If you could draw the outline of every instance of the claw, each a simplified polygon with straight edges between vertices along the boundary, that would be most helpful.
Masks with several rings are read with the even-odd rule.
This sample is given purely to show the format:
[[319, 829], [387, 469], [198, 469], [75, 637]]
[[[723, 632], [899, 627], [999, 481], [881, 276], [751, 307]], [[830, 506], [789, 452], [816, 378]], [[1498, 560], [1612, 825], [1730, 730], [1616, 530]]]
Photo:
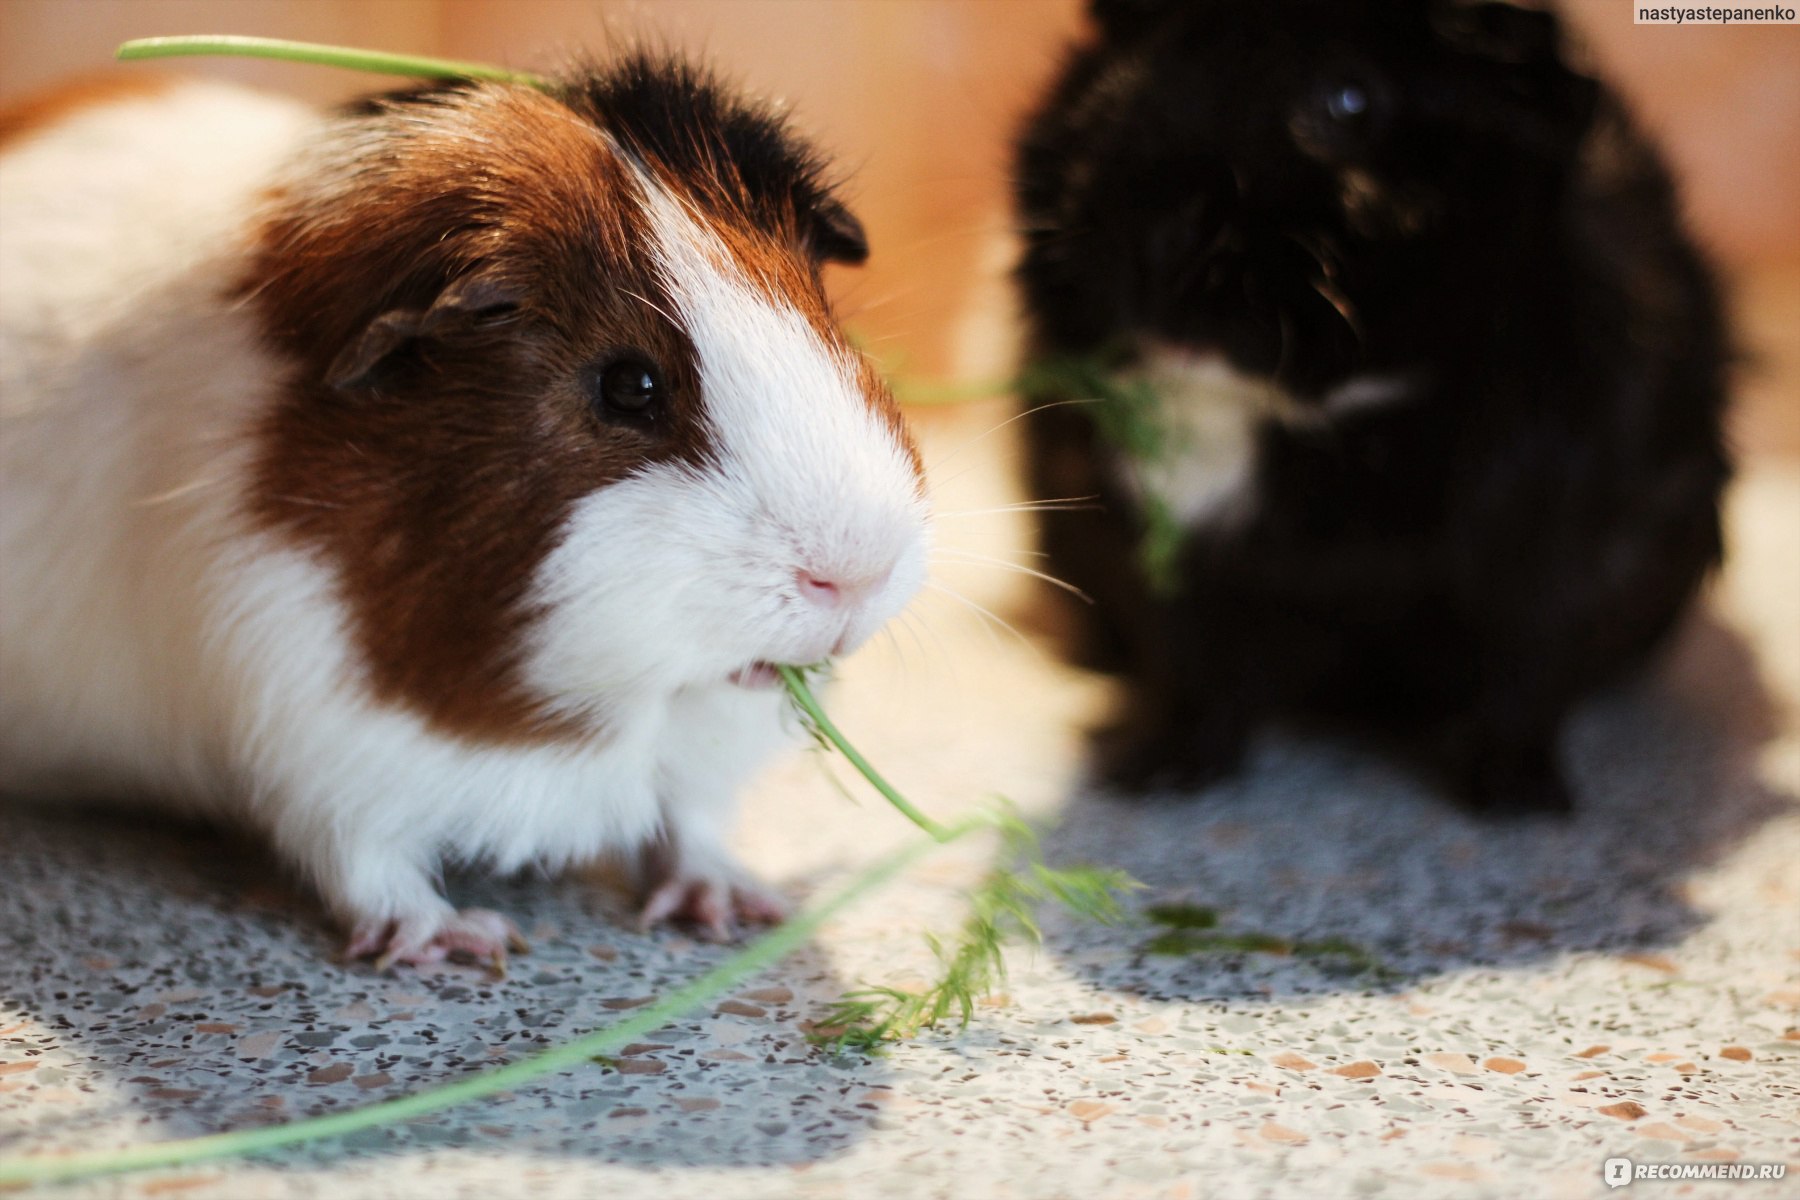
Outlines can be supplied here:
[[727, 942], [733, 940], [742, 925], [776, 924], [787, 917], [786, 906], [778, 897], [751, 882], [701, 874], [697, 876], [675, 876], [658, 885], [646, 899], [639, 915], [639, 929], [645, 933], [664, 921], [679, 920], [697, 927], [698, 934], [708, 941]]
[[530, 947], [516, 926], [507, 918], [488, 910], [470, 909], [457, 912], [361, 922], [354, 929], [344, 951], [345, 959], [354, 961], [374, 955], [374, 970], [384, 973], [396, 965], [426, 966], [441, 963], [454, 956], [466, 957], [484, 965], [496, 979], [505, 976], [508, 950], [524, 954]]
[[640, 932], [649, 933], [652, 928], [673, 916], [683, 905], [686, 893], [685, 884], [678, 880], [672, 880], [658, 887], [647, 897], [639, 914], [638, 927]]
[[392, 926], [391, 922], [376, 923], [361, 923], [353, 931], [350, 939], [342, 951], [341, 962], [353, 962], [366, 958], [375, 953], [385, 944]]

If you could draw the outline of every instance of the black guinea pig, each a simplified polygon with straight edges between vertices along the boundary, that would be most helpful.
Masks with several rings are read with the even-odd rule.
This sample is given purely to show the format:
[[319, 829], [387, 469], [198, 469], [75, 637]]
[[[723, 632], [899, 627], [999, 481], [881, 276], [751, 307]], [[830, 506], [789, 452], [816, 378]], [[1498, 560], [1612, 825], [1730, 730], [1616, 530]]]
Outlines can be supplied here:
[[1416, 755], [1480, 812], [1566, 810], [1571, 803], [1557, 742], [1573, 707], [1639, 665], [1671, 631], [1722, 554], [1718, 504], [1731, 470], [1721, 428], [1729, 350], [1714, 279], [1681, 225], [1669, 175], [1612, 92], [1566, 63], [1554, 14], [1505, 4], [1423, 0], [1093, 0], [1094, 35], [1076, 48], [1018, 144], [1016, 202], [1025, 245], [1018, 275], [1030, 326], [1030, 482], [1038, 498], [1096, 498], [1089, 508], [1046, 513], [1040, 532], [1051, 570], [1093, 599], [1079, 621], [1078, 656], [1125, 677], [1129, 702], [1100, 740], [1102, 775], [1124, 789], [1202, 785], [1236, 769], [1250, 734], [1272, 719], [1347, 720]]

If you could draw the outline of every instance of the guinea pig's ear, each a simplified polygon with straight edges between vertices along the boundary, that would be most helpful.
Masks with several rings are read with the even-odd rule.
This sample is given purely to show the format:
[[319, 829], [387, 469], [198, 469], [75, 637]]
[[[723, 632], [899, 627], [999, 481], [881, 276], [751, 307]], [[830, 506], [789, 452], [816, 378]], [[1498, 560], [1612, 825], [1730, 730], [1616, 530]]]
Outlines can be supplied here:
[[516, 286], [492, 274], [479, 272], [462, 276], [445, 286], [428, 308], [396, 308], [379, 314], [337, 354], [325, 375], [327, 385], [338, 391], [354, 391], [370, 386], [390, 360], [423, 338], [442, 340], [473, 329], [502, 321], [517, 311], [523, 298]]
[[1171, 6], [1171, 0], [1089, 0], [1089, 14], [1095, 25], [1107, 36], [1116, 37], [1134, 36], [1163, 15]]
[[1509, 121], [1518, 139], [1558, 158], [1576, 154], [1594, 118], [1603, 91], [1597, 81], [1570, 67], [1564, 58], [1561, 26], [1554, 12], [1488, 0], [1473, 4], [1463, 0], [1439, 0], [1433, 14], [1434, 29], [1447, 44], [1461, 52], [1504, 65], [1530, 84], [1525, 93], [1533, 98], [1528, 112], [1516, 113]]
[[1560, 28], [1556, 16], [1550, 11], [1524, 8], [1497, 0], [1470, 3], [1466, 0], [1440, 0], [1433, 15], [1433, 26], [1444, 40], [1456, 48], [1499, 61], [1514, 63], [1540, 63], [1556, 61], [1560, 53]]
[[817, 200], [807, 213], [808, 236], [813, 253], [821, 262], [835, 262], [854, 266], [863, 264], [869, 256], [869, 245], [863, 225], [842, 203], [828, 196]]

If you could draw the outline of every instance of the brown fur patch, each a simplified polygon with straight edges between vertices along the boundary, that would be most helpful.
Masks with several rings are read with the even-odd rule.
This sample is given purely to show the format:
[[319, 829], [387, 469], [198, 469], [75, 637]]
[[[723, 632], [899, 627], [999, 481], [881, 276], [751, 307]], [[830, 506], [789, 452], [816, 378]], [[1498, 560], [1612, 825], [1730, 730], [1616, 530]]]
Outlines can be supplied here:
[[[372, 687], [382, 699], [414, 709], [444, 731], [481, 740], [543, 740], [575, 733], [547, 718], [517, 680], [529, 581], [576, 500], [649, 461], [704, 458], [707, 451], [692, 346], [656, 309], [671, 309], [652, 273], [629, 172], [595, 131], [572, 122], [558, 104], [529, 90], [490, 88], [348, 124], [383, 143], [340, 195], [314, 193], [309, 181], [288, 190], [262, 233], [260, 254], [247, 289], [278, 348], [300, 363], [299, 377], [262, 428], [254, 502], [260, 521], [314, 550], [337, 572]], [[517, 307], [508, 313], [453, 312], [431, 335], [398, 346], [365, 385], [335, 391], [324, 382], [333, 361], [382, 314], [426, 312], [449, 282], [475, 276]], [[594, 371], [620, 351], [656, 359], [671, 395], [670, 420], [653, 431], [607, 424], [596, 415], [587, 388]]]
[[[266, 527], [312, 551], [335, 572], [370, 685], [381, 700], [416, 711], [443, 733], [486, 742], [550, 741], [595, 732], [549, 716], [520, 681], [531, 582], [577, 500], [651, 461], [705, 462], [710, 453], [694, 350], [657, 275], [637, 177], [609, 137], [558, 100], [526, 88], [468, 85], [403, 93], [347, 110], [331, 144], [275, 198], [244, 293], [260, 311], [270, 342], [300, 369], [259, 433], [253, 514]], [[647, 161], [673, 192], [697, 201], [751, 280], [804, 313], [826, 344], [854, 358], [834, 325], [807, 242], [766, 210], [716, 203], [717, 179], [675, 175]], [[670, 397], [666, 419], [650, 430], [601, 419], [592, 404], [591, 383], [605, 363], [621, 353], [655, 360]], [[911, 448], [887, 388], [865, 373], [869, 401], [887, 414], [901, 444]]]
[[77, 76], [15, 100], [0, 108], [0, 150], [32, 134], [52, 128], [79, 112], [124, 100], [149, 97], [169, 90], [177, 81], [156, 72], [135, 69], [97, 72]]

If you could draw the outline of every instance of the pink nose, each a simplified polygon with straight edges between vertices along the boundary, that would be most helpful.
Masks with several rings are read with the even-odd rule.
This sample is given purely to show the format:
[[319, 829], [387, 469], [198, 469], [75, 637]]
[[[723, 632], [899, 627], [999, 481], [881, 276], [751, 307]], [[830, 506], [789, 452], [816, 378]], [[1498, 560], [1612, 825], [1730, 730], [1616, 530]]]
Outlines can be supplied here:
[[892, 569], [863, 578], [821, 577], [801, 568], [795, 572], [797, 590], [805, 600], [822, 608], [835, 609], [855, 602], [879, 589], [888, 579]]

